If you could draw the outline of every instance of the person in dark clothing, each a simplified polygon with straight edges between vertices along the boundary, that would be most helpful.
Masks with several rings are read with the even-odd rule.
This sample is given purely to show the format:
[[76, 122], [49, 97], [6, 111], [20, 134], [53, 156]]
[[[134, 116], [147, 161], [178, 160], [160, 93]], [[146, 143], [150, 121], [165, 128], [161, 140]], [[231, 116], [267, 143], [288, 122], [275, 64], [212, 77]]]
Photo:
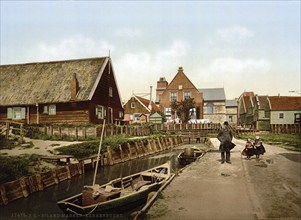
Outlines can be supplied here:
[[256, 156], [257, 159], [259, 159], [260, 155], [262, 155], [266, 152], [265, 147], [264, 147], [262, 142], [264, 142], [258, 137], [260, 136], [256, 136], [254, 143], [255, 152], [254, 152]]
[[247, 139], [247, 141], [245, 145], [245, 149], [243, 150], [241, 154], [242, 154], [242, 155], [247, 157], [247, 159], [250, 159], [252, 155], [253, 156], [255, 153], [255, 151], [254, 146], [251, 140], [252, 139]]
[[220, 131], [217, 137], [217, 139], [221, 142], [220, 145], [219, 149], [221, 152], [221, 163], [223, 163], [226, 161], [227, 163], [231, 163], [230, 156], [230, 151], [233, 147], [233, 145], [235, 146], [232, 142], [233, 137], [232, 132], [229, 125], [227, 121], [226, 120], [223, 124], [223, 128]]

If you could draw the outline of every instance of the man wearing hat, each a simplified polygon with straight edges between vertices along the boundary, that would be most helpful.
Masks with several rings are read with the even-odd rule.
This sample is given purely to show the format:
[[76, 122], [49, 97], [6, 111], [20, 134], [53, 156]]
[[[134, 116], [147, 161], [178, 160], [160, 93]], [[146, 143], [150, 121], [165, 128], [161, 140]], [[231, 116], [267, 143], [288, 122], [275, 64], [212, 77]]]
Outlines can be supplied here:
[[[226, 160], [226, 162], [231, 164], [230, 157], [230, 150], [235, 146], [232, 142], [233, 137], [232, 132], [229, 125], [227, 121], [226, 120], [223, 124], [223, 128], [220, 131], [217, 137], [217, 138], [221, 143], [219, 149], [221, 152], [221, 163], [224, 163]], [[226, 153], [226, 157], [225, 159], [225, 155]]]

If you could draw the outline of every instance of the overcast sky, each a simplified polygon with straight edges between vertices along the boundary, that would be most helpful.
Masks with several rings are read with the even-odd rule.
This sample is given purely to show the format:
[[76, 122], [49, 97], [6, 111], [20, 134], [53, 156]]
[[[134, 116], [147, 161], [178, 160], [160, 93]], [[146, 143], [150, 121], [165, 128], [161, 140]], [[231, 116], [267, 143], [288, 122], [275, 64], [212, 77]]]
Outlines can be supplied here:
[[123, 101], [128, 99], [133, 93], [148, 93], [152, 85], [154, 98], [156, 84], [160, 77], [165, 77], [168, 82], [172, 80], [180, 66], [184, 67], [184, 72], [197, 88], [219, 88], [224, 87], [227, 99], [237, 98], [243, 91], [253, 91], [258, 95], [298, 95], [288, 91], [301, 89], [300, 50], [300, 1], [163, 1], [30, 1], [1, 1], [1, 64], [10, 64], [108, 56], [110, 52], [121, 97]]

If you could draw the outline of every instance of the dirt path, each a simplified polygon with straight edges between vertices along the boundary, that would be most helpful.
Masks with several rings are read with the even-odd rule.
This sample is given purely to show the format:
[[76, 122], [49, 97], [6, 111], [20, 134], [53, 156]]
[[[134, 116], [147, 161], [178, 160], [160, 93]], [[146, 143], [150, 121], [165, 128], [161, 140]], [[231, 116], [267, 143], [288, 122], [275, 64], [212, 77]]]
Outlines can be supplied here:
[[215, 139], [211, 139], [214, 145], [214, 149], [199, 161], [186, 168], [163, 192], [161, 198], [157, 200], [148, 213], [148, 217], [152, 219], [254, 219], [277, 218], [285, 218], [296, 219], [301, 218], [301, 197], [300, 193], [301, 185], [301, 173], [300, 153], [291, 152], [278, 147], [265, 145], [267, 153], [259, 160], [254, 159], [246, 160], [240, 156], [246, 142], [239, 140], [233, 140], [236, 145], [231, 155], [232, 164], [220, 164], [220, 154], [218, 151], [219, 142]]
[[47, 155], [52, 155], [54, 154], [50, 151], [55, 152], [56, 149], [60, 147], [78, 143], [80, 143], [81, 142], [72, 141], [74, 142], [60, 141], [41, 140], [25, 138], [25, 141], [26, 143], [31, 142], [33, 143], [33, 147], [28, 148], [24, 147], [18, 147], [11, 149], [6, 149], [0, 150], [1, 155], [2, 154], [6, 154], [10, 156], [16, 156], [24, 154], [28, 154]]

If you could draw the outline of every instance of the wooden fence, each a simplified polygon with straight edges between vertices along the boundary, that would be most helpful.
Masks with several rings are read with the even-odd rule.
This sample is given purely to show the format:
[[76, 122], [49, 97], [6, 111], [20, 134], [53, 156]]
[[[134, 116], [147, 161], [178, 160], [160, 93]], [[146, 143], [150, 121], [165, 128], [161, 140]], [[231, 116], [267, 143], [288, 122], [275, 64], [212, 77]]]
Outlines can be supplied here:
[[[104, 132], [104, 137], [124, 134], [132, 136], [148, 136], [153, 134], [157, 131], [164, 132], [171, 134], [184, 135], [184, 137], [189, 130], [194, 132], [199, 131], [200, 133], [213, 134], [217, 133], [220, 128], [220, 124], [215, 124], [211, 123], [209, 124], [158, 124], [142, 126], [138, 125], [137, 126], [121, 125], [106, 125]], [[55, 136], [60, 138], [67, 137], [71, 137], [77, 140], [83, 140], [89, 138], [101, 137], [102, 126], [80, 127], [67, 127], [56, 125], [54, 126], [50, 125], [41, 127], [37, 126], [30, 126], [29, 129], [35, 130], [45, 134], [51, 137]]]
[[271, 131], [272, 133], [276, 133], [280, 134], [278, 133], [293, 134], [301, 134], [301, 125], [299, 124], [272, 124], [271, 127]]

